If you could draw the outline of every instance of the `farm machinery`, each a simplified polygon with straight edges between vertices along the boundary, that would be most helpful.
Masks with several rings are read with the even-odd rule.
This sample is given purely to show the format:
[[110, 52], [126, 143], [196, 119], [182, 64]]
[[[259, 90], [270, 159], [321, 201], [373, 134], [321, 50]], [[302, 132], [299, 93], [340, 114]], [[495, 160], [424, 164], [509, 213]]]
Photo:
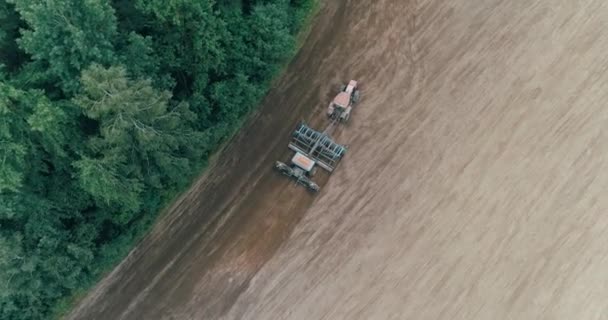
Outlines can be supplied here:
[[330, 119], [337, 119], [342, 122], [346, 122], [349, 120], [352, 109], [355, 104], [359, 101], [360, 97], [360, 93], [357, 81], [352, 80], [346, 85], [342, 85], [341, 90], [330, 103], [327, 110], [327, 114]]
[[337, 123], [348, 121], [354, 103], [359, 100], [359, 92], [356, 81], [351, 80], [348, 85], [342, 87], [340, 92], [328, 107], [328, 115], [331, 121], [324, 131], [320, 132], [310, 127], [302, 121], [293, 132], [288, 147], [295, 153], [291, 159], [290, 165], [284, 163], [280, 161], [276, 161], [274, 166], [280, 173], [291, 178], [308, 189], [313, 192], [318, 192], [320, 188], [312, 179], [318, 166], [330, 173], [332, 173], [346, 152], [348, 147], [335, 142], [330, 135]]

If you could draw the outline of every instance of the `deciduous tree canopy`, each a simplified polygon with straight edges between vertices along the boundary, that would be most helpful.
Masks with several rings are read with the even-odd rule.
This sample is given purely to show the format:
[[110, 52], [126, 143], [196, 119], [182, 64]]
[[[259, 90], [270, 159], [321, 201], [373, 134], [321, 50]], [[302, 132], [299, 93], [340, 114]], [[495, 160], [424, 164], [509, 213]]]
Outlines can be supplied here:
[[208, 157], [262, 97], [272, 78], [293, 52], [296, 32], [311, 9], [311, 0], [134, 0], [0, 0], [0, 319], [48, 319], [74, 293], [90, 285], [129, 250], [133, 239], [153, 220], [159, 208], [189, 183], [204, 165]]

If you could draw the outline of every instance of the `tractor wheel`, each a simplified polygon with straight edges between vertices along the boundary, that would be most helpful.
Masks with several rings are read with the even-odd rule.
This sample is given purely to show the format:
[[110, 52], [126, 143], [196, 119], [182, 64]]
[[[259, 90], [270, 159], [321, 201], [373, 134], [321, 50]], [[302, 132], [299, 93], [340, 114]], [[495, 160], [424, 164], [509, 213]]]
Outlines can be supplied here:
[[341, 117], [341, 120], [343, 123], [348, 123], [350, 117], [350, 113], [345, 113], [345, 115], [342, 119]]
[[358, 89], [354, 91], [353, 96], [353, 103], [357, 104], [360, 100], [360, 92]]
[[291, 168], [287, 165], [279, 161], [276, 161], [274, 167], [279, 171], [284, 174], [289, 175], [291, 175]]

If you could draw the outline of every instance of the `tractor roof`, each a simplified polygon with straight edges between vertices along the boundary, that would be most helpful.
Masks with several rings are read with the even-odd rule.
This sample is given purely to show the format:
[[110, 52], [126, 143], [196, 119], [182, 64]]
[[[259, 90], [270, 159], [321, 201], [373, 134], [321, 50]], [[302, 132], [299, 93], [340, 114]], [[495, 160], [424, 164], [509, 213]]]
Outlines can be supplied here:
[[302, 169], [308, 172], [311, 171], [315, 164], [315, 161], [309, 158], [303, 154], [299, 152], [297, 152], [292, 159], [292, 163], [293, 163]]
[[346, 107], [349, 105], [350, 101], [350, 94], [346, 92], [340, 92], [334, 99], [334, 104], [344, 107]]

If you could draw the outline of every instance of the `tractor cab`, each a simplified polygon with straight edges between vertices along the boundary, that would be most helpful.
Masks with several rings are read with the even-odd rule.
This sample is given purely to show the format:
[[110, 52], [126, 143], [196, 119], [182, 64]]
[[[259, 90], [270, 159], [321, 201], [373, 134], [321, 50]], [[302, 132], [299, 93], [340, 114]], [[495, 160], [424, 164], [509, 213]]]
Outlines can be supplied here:
[[341, 111], [345, 110], [351, 103], [351, 94], [345, 91], [342, 91], [336, 96], [332, 102], [331, 107], [332, 107]]
[[338, 119], [345, 122], [348, 121], [352, 107], [352, 106], [358, 102], [360, 94], [359, 91], [357, 81], [352, 80], [346, 85], [342, 85], [340, 92], [338, 93], [329, 105], [327, 110], [327, 114], [329, 118], [334, 119]]

